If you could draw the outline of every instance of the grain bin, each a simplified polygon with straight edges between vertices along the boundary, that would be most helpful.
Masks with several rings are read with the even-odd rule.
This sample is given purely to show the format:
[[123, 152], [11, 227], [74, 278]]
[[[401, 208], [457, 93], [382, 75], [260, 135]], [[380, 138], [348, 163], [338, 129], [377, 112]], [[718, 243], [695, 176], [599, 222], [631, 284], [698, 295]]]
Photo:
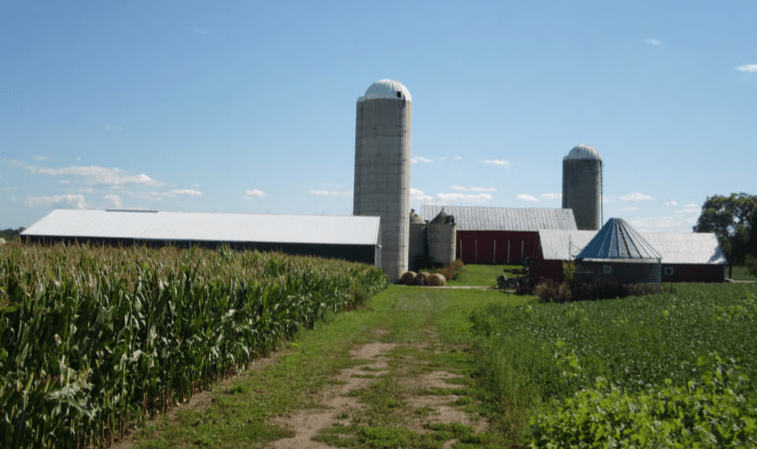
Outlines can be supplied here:
[[411, 137], [412, 99], [407, 87], [396, 81], [386, 79], [375, 82], [357, 101], [355, 155], [355, 174], [353, 208], [353, 215], [381, 216], [382, 242], [382, 268], [392, 281], [397, 281], [408, 268], [410, 163]]
[[661, 256], [659, 252], [624, 220], [619, 218], [611, 218], [575, 258], [575, 266], [574, 279], [600, 283], [623, 284], [653, 284], [658, 294], [661, 288]]
[[428, 239], [428, 245], [429, 263], [436, 265], [446, 265], [451, 263], [455, 260], [456, 240], [456, 227], [453, 215], [447, 215], [443, 208], [436, 217], [430, 221], [427, 227]]
[[428, 262], [427, 235], [427, 225], [424, 219], [416, 213], [414, 209], [411, 209], [409, 220], [409, 253], [408, 257], [409, 269], [416, 272], [418, 268], [426, 266]]
[[562, 208], [573, 210], [578, 230], [598, 230], [601, 224], [602, 162], [597, 151], [592, 147], [585, 145], [578, 145], [571, 150], [563, 160], [563, 177]]

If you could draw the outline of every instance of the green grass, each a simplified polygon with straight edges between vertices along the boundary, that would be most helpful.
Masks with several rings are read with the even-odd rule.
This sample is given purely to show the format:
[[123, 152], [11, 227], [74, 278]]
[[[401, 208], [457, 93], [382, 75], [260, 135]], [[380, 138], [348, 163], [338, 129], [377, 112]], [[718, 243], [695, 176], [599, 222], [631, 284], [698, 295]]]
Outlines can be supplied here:
[[[390, 371], [377, 376], [371, 386], [352, 394], [367, 405], [363, 411], [341, 416], [342, 421], [360, 422], [362, 427], [346, 426], [322, 432], [320, 439], [346, 447], [441, 447], [448, 437], [458, 435], [470, 444], [495, 438], [477, 436], [464, 429], [444, 429], [425, 434], [419, 434], [403, 427], [403, 416], [426, 416], [429, 410], [408, 408], [405, 398], [414, 393], [396, 381], [398, 375], [413, 375], [436, 370], [444, 370], [464, 374], [448, 387], [450, 393], [464, 394], [458, 406], [477, 414], [479, 401], [471, 384], [476, 367], [468, 347], [471, 310], [488, 304], [509, 305], [533, 303], [533, 299], [508, 295], [498, 291], [464, 290], [422, 290], [390, 286], [386, 290], [371, 298], [365, 309], [340, 313], [330, 323], [299, 333], [284, 355], [278, 356], [278, 362], [261, 371], [252, 371], [226, 386], [215, 390], [211, 407], [204, 411], [180, 410], [174, 424], [162, 419], [153, 422], [138, 435], [139, 448], [176, 448], [190, 446], [217, 448], [236, 447], [264, 447], [272, 441], [291, 435], [287, 430], [265, 424], [271, 417], [288, 415], [299, 409], [317, 406], [310, 397], [326, 385], [339, 369], [362, 363], [351, 359], [348, 352], [354, 345], [377, 340], [373, 329], [386, 329], [388, 333], [380, 337], [380, 341], [414, 345], [400, 347], [388, 354]], [[444, 352], [420, 351], [415, 345], [428, 345]], [[439, 341], [436, 345], [431, 341], [435, 335]]]
[[[732, 279], [737, 280], [752, 280], [757, 281], [757, 277], [753, 276], [748, 270], [746, 266], [734, 266], [732, 269]], [[728, 270], [725, 275], [728, 276]]]
[[516, 276], [511, 274], [503, 272], [503, 269], [522, 268], [520, 265], [485, 265], [469, 264], [464, 267], [463, 271], [454, 278], [448, 281], [448, 285], [453, 286], [496, 286], [496, 281], [497, 277], [504, 274], [509, 278]]

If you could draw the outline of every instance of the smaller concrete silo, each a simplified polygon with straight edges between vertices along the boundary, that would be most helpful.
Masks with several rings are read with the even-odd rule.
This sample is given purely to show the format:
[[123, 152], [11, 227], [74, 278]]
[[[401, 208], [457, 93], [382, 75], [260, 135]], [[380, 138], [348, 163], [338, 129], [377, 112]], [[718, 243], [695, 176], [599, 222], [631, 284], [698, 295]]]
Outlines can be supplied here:
[[456, 227], [453, 215], [447, 215], [443, 208], [436, 217], [430, 221], [427, 228], [428, 238], [428, 246], [429, 262], [433, 265], [447, 265], [455, 260], [456, 248]]
[[411, 209], [409, 220], [409, 248], [408, 263], [410, 271], [417, 271], [418, 268], [425, 267], [428, 263], [427, 230], [427, 225], [424, 219], [417, 214], [414, 209]]
[[587, 145], [577, 145], [563, 158], [563, 177], [562, 208], [573, 210], [577, 228], [581, 230], [598, 230], [601, 225], [602, 164], [602, 160], [595, 149]]

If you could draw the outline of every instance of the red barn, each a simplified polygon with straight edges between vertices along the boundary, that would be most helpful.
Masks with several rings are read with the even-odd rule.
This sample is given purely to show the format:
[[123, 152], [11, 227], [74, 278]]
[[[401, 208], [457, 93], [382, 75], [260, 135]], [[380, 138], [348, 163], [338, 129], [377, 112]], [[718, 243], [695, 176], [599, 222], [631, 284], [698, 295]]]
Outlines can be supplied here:
[[522, 264], [524, 257], [534, 257], [537, 251], [538, 233], [539, 229], [577, 230], [574, 215], [571, 209], [476, 207], [421, 205], [421, 217], [427, 221], [433, 220], [443, 208], [446, 214], [454, 216], [457, 229], [456, 248], [456, 258], [468, 263]]
[[[662, 282], [723, 282], [725, 278], [725, 270], [727, 262], [714, 233], [672, 233], [638, 232], [642, 237], [661, 254]], [[563, 279], [563, 262], [571, 261], [591, 240], [598, 231], [578, 231], [540, 230], [538, 247], [531, 272], [539, 276], [560, 281]]]

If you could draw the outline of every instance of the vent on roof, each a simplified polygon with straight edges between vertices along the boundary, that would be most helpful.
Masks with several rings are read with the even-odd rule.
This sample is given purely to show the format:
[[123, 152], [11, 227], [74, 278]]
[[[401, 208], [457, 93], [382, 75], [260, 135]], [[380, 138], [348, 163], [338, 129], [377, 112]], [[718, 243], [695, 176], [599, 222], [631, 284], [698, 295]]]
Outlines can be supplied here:
[[148, 213], [156, 213], [159, 211], [157, 210], [149, 210], [129, 209], [106, 209], [106, 212], [127, 212]]

